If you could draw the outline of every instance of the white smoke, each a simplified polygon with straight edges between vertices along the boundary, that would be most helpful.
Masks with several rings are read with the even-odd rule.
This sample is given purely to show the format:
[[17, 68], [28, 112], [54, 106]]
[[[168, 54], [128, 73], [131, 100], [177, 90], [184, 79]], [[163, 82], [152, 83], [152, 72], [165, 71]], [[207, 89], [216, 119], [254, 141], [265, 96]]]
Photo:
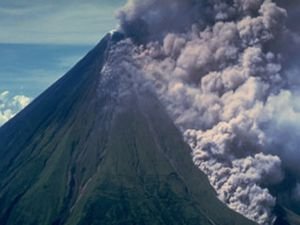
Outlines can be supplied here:
[[267, 120], [269, 124], [265, 125], [264, 131], [267, 137], [265, 141], [266, 151], [270, 152], [279, 156], [284, 163], [284, 166], [291, 172], [299, 176], [300, 172], [299, 158], [300, 156], [299, 142], [300, 128], [300, 97], [298, 94], [288, 90], [282, 90], [278, 95], [274, 96], [270, 96], [266, 103], [266, 106], [263, 112], [263, 117], [266, 122]]
[[270, 0], [212, 0], [208, 1], [192, 0], [148, 0], [144, 1], [132, 0], [118, 13], [121, 24], [121, 30], [132, 39], [134, 44], [127, 42], [136, 51], [132, 56], [135, 64], [139, 65], [143, 74], [153, 86], [172, 117], [182, 131], [187, 142], [193, 150], [193, 158], [196, 165], [207, 174], [212, 185], [216, 190], [220, 199], [233, 209], [260, 224], [272, 224], [275, 218], [271, 211], [277, 202], [266, 187], [278, 184], [284, 179], [284, 169], [300, 174], [300, 164], [296, 161], [300, 155], [298, 138], [300, 134], [300, 108], [298, 96], [293, 90], [287, 88], [291, 82], [298, 87], [291, 79], [297, 80], [297, 71], [292, 74], [283, 70], [283, 55], [272, 49], [272, 42], [284, 39], [290, 33], [284, 24], [288, 13]]
[[0, 93], [0, 126], [1, 126], [6, 122], [12, 118], [20, 111], [23, 109], [30, 103], [31, 99], [25, 96], [21, 95], [11, 96], [9, 92], [7, 91], [3, 91], [5, 92]]

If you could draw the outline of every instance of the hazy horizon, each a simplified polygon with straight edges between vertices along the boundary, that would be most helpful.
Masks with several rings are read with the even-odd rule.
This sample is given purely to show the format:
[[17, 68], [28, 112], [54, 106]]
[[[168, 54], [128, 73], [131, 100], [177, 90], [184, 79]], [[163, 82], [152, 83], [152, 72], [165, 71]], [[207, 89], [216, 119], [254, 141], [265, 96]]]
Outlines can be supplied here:
[[[54, 1], [45, 3], [37, 1], [14, 1], [0, 0], [0, 26], [2, 30], [0, 34], [0, 50], [2, 57], [0, 61], [0, 126], [26, 105], [29, 101], [34, 99], [58, 79], [62, 76], [79, 60], [100, 41], [105, 34], [117, 26], [117, 22], [114, 16], [114, 12], [125, 2], [122, 0], [86, 1], [80, 0], [72, 1], [66, 0], [58, 2]], [[24, 103], [14, 102], [16, 95], [28, 100]]]

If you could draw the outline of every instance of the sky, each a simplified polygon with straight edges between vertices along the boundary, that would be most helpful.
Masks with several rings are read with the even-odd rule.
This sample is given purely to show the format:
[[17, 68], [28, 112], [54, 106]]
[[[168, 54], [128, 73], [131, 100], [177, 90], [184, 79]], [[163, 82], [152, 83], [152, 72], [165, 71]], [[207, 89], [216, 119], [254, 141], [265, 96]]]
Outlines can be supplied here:
[[23, 0], [0, 0], [0, 25], [1, 29], [0, 38], [0, 43], [28, 43], [73, 44], [95, 44], [103, 34], [117, 25], [114, 15], [115, 10], [123, 4], [124, 0], [71, 0], [52, 0], [48, 1], [34, 0], [29, 1]]
[[0, 0], [0, 108], [0, 126], [22, 109], [30, 102], [64, 74], [91, 49], [96, 45], [107, 32], [117, 27], [117, 21], [115, 17], [116, 10], [125, 3], [125, 0], [51, 0], [47, 1], [37, 0]]

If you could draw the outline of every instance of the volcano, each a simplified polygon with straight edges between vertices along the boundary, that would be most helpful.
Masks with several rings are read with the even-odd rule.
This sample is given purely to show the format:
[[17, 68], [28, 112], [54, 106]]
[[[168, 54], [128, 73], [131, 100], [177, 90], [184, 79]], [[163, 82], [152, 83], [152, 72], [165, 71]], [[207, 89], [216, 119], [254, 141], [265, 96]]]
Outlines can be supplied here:
[[[147, 90], [133, 89], [124, 85], [121, 79], [124, 75], [124, 71], [109, 67], [108, 60], [115, 60], [109, 53], [110, 49], [123, 38], [120, 33], [109, 34], [70, 71], [14, 118], [0, 128], [0, 225], [181, 225], [254, 225], [255, 223], [234, 212], [217, 199], [216, 194], [203, 173], [193, 165], [188, 145], [184, 142], [182, 136], [154, 94]], [[119, 74], [103, 74], [106, 69]]]

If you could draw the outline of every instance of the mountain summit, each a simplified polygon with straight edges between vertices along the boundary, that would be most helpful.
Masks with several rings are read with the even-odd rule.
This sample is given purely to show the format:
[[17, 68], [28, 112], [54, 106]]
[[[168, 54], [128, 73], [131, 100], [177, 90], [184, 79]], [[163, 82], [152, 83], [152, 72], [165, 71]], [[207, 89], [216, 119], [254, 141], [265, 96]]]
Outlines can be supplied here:
[[109, 60], [119, 60], [109, 54], [109, 50], [123, 37], [120, 33], [108, 34], [93, 50], [62, 78], [46, 91], [24, 110], [0, 129], [0, 225], [181, 225], [252, 225], [256, 224], [234, 212], [218, 200], [205, 175], [194, 166], [189, 153], [190, 149], [154, 94], [146, 90], [134, 89], [123, 84], [121, 77], [130, 73], [117, 68], [110, 68]]

